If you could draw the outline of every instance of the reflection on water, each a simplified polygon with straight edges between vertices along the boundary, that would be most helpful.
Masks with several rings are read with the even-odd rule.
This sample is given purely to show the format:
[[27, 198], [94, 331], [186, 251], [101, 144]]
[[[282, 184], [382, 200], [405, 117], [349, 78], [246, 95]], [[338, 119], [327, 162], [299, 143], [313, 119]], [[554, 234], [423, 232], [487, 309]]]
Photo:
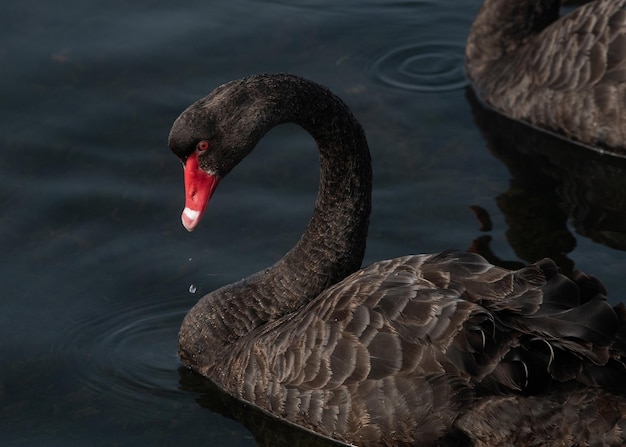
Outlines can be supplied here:
[[[576, 239], [570, 231], [570, 226], [579, 234], [599, 243], [618, 250], [626, 251], [626, 159], [606, 154], [510, 119], [487, 107], [477, 98], [472, 89], [467, 88], [467, 99], [471, 104], [476, 124], [480, 129], [490, 151], [506, 165], [512, 176], [509, 190], [497, 196], [497, 203], [505, 218], [508, 226], [507, 237], [517, 256], [530, 263], [545, 257], [552, 257], [565, 272], [571, 273], [575, 267], [568, 255], [576, 246]], [[478, 244], [483, 250], [487, 249], [484, 238]]]

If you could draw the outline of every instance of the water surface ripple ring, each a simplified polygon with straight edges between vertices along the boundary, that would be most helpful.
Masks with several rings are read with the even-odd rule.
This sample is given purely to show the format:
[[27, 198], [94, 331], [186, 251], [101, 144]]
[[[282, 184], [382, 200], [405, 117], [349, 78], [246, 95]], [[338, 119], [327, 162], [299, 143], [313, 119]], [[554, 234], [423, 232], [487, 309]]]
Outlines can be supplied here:
[[457, 90], [465, 87], [468, 83], [464, 70], [464, 45], [457, 42], [427, 42], [406, 45], [392, 49], [375, 60], [371, 66], [372, 76], [383, 83], [400, 89], [423, 92], [443, 92]]
[[[188, 306], [169, 298], [160, 301], [144, 302], [107, 307], [87, 314], [64, 332], [61, 345], [56, 347], [56, 353], [70, 360], [72, 375], [94, 396], [107, 396], [106, 400], [119, 406], [125, 406], [143, 412], [152, 407], [156, 412], [157, 403], [163, 398], [174, 402], [185, 399], [185, 393], [179, 389], [178, 378], [177, 333]], [[144, 406], [137, 406], [137, 402], [144, 402]]]

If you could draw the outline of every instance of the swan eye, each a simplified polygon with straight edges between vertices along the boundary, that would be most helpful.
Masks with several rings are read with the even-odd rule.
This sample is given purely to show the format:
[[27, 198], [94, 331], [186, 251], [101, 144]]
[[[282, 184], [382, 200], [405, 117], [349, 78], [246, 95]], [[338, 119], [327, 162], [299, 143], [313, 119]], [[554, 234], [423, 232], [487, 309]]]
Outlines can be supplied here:
[[203, 140], [197, 143], [197, 150], [201, 152], [207, 151], [209, 147], [209, 143], [207, 140]]

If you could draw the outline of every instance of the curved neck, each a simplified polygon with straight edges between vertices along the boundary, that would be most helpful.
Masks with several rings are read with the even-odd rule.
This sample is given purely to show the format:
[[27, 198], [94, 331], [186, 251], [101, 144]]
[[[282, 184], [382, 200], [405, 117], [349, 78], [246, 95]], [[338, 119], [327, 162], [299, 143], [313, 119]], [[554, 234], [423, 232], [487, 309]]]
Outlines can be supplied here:
[[365, 134], [361, 126], [345, 104], [327, 89], [295, 77], [287, 76], [281, 80], [281, 89], [291, 94], [276, 96], [266, 108], [268, 120], [264, 127], [268, 129], [282, 123], [293, 122], [307, 130], [315, 140], [320, 156], [320, 178], [318, 194], [312, 218], [298, 243], [276, 264], [261, 274], [263, 282], [270, 278], [278, 281], [272, 285], [268, 298], [275, 302], [280, 299], [278, 315], [292, 311], [309, 301], [331, 285], [336, 283], [360, 268], [365, 250], [371, 203], [372, 176], [370, 155]]
[[[216, 348], [211, 359], [205, 357], [200, 363], [204, 365], [219, 363], [219, 356], [213, 356], [222, 347], [262, 325], [299, 308], [323, 291], [359, 268], [364, 255], [371, 203], [371, 166], [368, 146], [363, 129], [342, 101], [323, 87], [285, 74], [275, 85], [276, 77], [255, 77], [253, 81], [247, 80], [245, 106], [239, 119], [255, 123], [248, 131], [255, 143], [271, 128], [281, 123], [292, 122], [301, 126], [315, 138], [320, 155], [320, 185], [313, 215], [299, 242], [280, 260], [272, 266], [245, 279], [217, 290], [202, 298], [188, 314], [181, 330], [179, 345], [187, 349], [197, 341], [199, 350], [209, 338]], [[203, 366], [206, 374], [210, 366]], [[181, 352], [181, 357], [191, 357]]]
[[479, 77], [482, 71], [489, 69], [488, 64], [497, 61], [514, 52], [526, 43], [528, 39], [537, 34], [558, 19], [561, 1], [556, 0], [485, 0], [484, 1], [470, 29], [466, 47], [466, 63], [468, 74], [472, 79]]

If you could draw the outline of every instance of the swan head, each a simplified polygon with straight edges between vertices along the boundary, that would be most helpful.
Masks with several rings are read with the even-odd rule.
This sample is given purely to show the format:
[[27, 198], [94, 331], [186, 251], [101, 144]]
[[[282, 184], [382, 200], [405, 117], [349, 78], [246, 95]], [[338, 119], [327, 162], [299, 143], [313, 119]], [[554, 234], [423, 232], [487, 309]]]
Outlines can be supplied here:
[[188, 231], [192, 231], [198, 224], [219, 181], [233, 169], [254, 147], [264, 133], [262, 114], [262, 97], [254, 93], [254, 89], [243, 80], [229, 83], [219, 87], [205, 97], [197, 101], [189, 107], [175, 120], [169, 135], [168, 144], [173, 153], [182, 161], [184, 171], [185, 193], [185, 206], [181, 218], [183, 224]]

